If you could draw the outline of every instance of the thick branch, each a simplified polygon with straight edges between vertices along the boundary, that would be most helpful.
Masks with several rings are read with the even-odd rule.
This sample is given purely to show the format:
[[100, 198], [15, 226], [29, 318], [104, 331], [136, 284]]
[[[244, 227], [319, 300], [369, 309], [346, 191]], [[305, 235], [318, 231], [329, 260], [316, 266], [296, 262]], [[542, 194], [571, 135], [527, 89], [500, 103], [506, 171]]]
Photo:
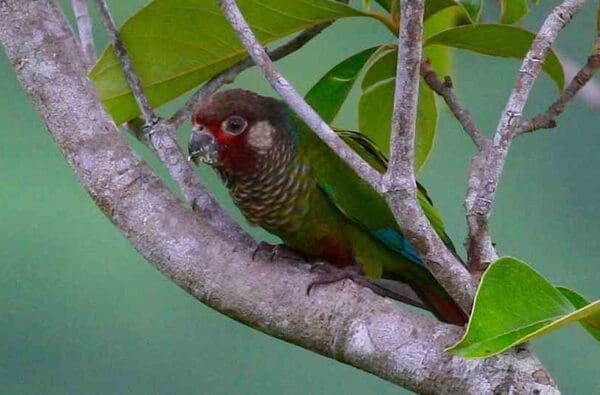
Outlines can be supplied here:
[[471, 164], [467, 197], [465, 203], [468, 224], [469, 228], [468, 251], [471, 270], [476, 273], [482, 272], [497, 256], [491, 241], [488, 222], [500, 177], [503, 171], [507, 154], [522, 116], [523, 109], [527, 101], [533, 85], [540, 73], [545, 58], [559, 32], [568, 24], [575, 13], [582, 7], [586, 0], [566, 0], [551, 12], [540, 29], [520, 68], [515, 85], [512, 91], [499, 121], [492, 143], [487, 146], [476, 155]]
[[88, 69], [91, 68], [96, 61], [96, 56], [92, 26], [92, 21], [89, 14], [86, 0], [72, 0], [72, 6], [77, 26], [79, 36], [79, 40], [82, 50], [84, 58], [84, 61]]
[[52, 135], [81, 182], [97, 204], [142, 255], [166, 275], [199, 300], [229, 316], [266, 333], [362, 369], [421, 393], [558, 393], [557, 389], [535, 357], [526, 349], [514, 350], [495, 358], [469, 361], [443, 353], [444, 347], [454, 342], [460, 335], [458, 328], [431, 321], [421, 316], [406, 312], [393, 303], [346, 282], [318, 289], [310, 298], [303, 293], [312, 277], [305, 268], [286, 264], [275, 265], [260, 259], [250, 262], [251, 249], [222, 236], [181, 204], [121, 138], [120, 134], [96, 97], [93, 87], [86, 78], [80, 52], [64, 18], [53, 0], [24, 1], [4, 0], [0, 3], [0, 39], [24, 89], [28, 92]]
[[541, 129], [556, 128], [558, 115], [562, 114], [568, 104], [582, 89], [593, 77], [595, 72], [600, 68], [600, 34], [596, 40], [591, 54], [586, 63], [573, 77], [567, 87], [556, 101], [542, 114], [536, 116], [520, 125], [516, 132], [517, 135], [532, 132]]
[[396, 83], [392, 124], [390, 165], [383, 179], [383, 189], [386, 199], [403, 231], [437, 278], [466, 311], [470, 310], [475, 290], [469, 274], [451, 251], [446, 247], [429, 222], [422, 209], [417, 198], [417, 190], [414, 169], [414, 151], [421, 60], [424, 5], [424, 0], [401, 1], [398, 55]]
[[453, 83], [449, 76], [445, 77], [444, 82], [439, 78], [429, 61], [423, 61], [421, 64], [421, 75], [430, 88], [440, 96], [442, 97], [455, 117], [460, 123], [465, 131], [469, 136], [478, 149], [481, 149], [486, 139], [476, 125], [472, 116], [468, 110], [460, 105], [459, 101], [453, 90]]
[[258, 41], [234, 0], [217, 0], [224, 15], [230, 23], [235, 32], [251, 57], [273, 87], [294, 111], [321, 139], [352, 167], [359, 176], [377, 190], [380, 190], [381, 175], [367, 163], [338, 136], [304, 100], [278, 70], [263, 47]]

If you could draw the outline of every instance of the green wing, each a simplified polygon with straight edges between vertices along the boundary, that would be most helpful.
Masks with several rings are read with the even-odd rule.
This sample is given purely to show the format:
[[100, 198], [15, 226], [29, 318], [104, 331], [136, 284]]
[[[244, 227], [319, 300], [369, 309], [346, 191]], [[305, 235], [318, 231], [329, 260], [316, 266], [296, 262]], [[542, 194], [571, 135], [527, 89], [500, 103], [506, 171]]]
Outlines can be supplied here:
[[[311, 173], [320, 187], [337, 208], [346, 216], [359, 224], [390, 248], [416, 263], [423, 263], [417, 253], [400, 231], [391, 212], [383, 198], [372, 188], [368, 184], [358, 177], [354, 171], [311, 131], [301, 122], [297, 121], [298, 128], [299, 154], [304, 156], [311, 165]], [[387, 167], [387, 158], [374, 144], [370, 139], [360, 133], [351, 131], [338, 131], [343, 140], [371, 165], [378, 170], [383, 172]], [[418, 189], [418, 199], [427, 217], [436, 231], [449, 248], [455, 251], [454, 246], [445, 231], [441, 217], [432, 204], [425, 189], [419, 184]]]

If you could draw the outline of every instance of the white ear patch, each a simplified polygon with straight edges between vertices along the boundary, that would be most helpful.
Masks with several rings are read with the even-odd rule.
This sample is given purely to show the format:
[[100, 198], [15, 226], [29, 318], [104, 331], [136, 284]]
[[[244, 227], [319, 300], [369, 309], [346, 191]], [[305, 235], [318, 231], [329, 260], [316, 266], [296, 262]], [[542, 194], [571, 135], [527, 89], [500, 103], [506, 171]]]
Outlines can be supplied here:
[[248, 144], [254, 148], [260, 150], [267, 150], [272, 147], [275, 141], [276, 131], [274, 127], [267, 121], [262, 121], [256, 123], [248, 132]]

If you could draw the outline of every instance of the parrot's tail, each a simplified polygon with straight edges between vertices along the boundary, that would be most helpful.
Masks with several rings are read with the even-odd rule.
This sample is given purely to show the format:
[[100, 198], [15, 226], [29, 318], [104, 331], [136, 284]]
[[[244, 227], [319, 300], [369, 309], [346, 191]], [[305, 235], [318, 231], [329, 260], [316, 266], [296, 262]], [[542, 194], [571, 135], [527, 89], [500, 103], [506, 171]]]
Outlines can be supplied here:
[[468, 321], [469, 317], [463, 310], [439, 284], [436, 289], [428, 288], [415, 291], [421, 298], [427, 306], [430, 311], [441, 321], [460, 326], [464, 326]]
[[[431, 312], [441, 321], [459, 326], [463, 326], [468, 322], [469, 316], [465, 312], [453, 299], [441, 285], [437, 281], [429, 271], [425, 269], [419, 271], [417, 275], [412, 275], [409, 280], [405, 275], [400, 278], [396, 275], [392, 274], [384, 273], [384, 278], [388, 279], [371, 280], [379, 286], [387, 290], [390, 295], [384, 295], [406, 303], [425, 309]], [[406, 291], [408, 285], [413, 292], [410, 296]], [[403, 297], [393, 297], [393, 292]]]

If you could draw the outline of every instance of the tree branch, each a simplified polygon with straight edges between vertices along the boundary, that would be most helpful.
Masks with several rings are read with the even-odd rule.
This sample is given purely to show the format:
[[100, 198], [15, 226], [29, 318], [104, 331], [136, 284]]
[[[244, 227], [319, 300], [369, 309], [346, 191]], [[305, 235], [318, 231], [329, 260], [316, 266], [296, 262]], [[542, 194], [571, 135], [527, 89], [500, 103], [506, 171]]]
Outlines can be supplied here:
[[374, 169], [367, 163], [338, 136], [304, 100], [278, 70], [262, 46], [258, 41], [234, 0], [217, 0], [223, 13], [256, 65], [260, 68], [268, 81], [295, 113], [331, 148], [344, 160], [348, 163], [363, 180], [379, 191], [380, 187], [381, 174]]
[[392, 123], [390, 164], [383, 178], [383, 192], [393, 213], [402, 230], [425, 261], [433, 274], [466, 311], [470, 310], [475, 290], [469, 274], [455, 256], [444, 244], [432, 227], [424, 213], [417, 198], [417, 190], [414, 169], [414, 150], [421, 60], [424, 5], [424, 0], [401, 1], [401, 3], [397, 69]]
[[125, 47], [120, 37], [120, 35], [111, 16], [106, 0], [94, 0], [99, 11], [101, 21], [111, 41], [113, 48], [136, 101], [141, 111], [144, 120], [147, 127], [151, 127], [158, 122], [158, 118], [152, 109], [147, 98], [144, 93], [140, 79], [134, 69], [133, 64]]
[[498, 124], [492, 143], [485, 147], [472, 160], [465, 203], [467, 219], [469, 229], [468, 252], [471, 271], [475, 274], [482, 273], [490, 262], [498, 257], [491, 241], [488, 222], [501, 174], [502, 174], [507, 154], [522, 116], [522, 112], [535, 81], [539, 76], [543, 62], [551, 46], [558, 34], [570, 21], [576, 12], [582, 7], [586, 0], [565, 0], [550, 13], [537, 34], [521, 66], [517, 79]]
[[93, 66], [96, 61], [96, 56], [92, 26], [92, 21], [89, 14], [86, 0], [72, 0], [72, 7], [76, 21], [79, 36], [79, 40], [82, 50], [86, 66], [89, 70]]
[[[578, 94], [578, 99], [582, 100], [588, 107], [596, 111], [600, 111], [600, 82], [596, 79], [591, 79], [581, 90]], [[561, 61], [565, 70], [565, 74], [570, 81], [578, 72], [581, 68], [581, 66], [567, 57], [561, 56]]]
[[419, 393], [559, 393], [554, 384], [536, 358], [524, 347], [487, 360], [467, 360], [447, 355], [442, 349], [458, 339], [461, 330], [402, 310], [395, 304], [349, 282], [320, 288], [309, 298], [303, 293], [312, 278], [304, 265], [282, 264], [274, 265], [264, 259], [250, 260], [251, 249], [220, 234], [181, 204], [126, 143], [98, 100], [93, 87], [86, 77], [80, 51], [56, 2], [49, 0], [23, 2], [19, 0], [3, 0], [0, 4], [0, 39], [23, 87], [31, 97], [48, 129], [83, 185], [99, 207], [142, 255], [167, 276], [200, 301], [231, 317], [266, 333], [367, 371]]
[[161, 162], [167, 169], [171, 177], [176, 183], [187, 201], [192, 203], [192, 207], [204, 217], [213, 226], [220, 231], [245, 244], [251, 244], [251, 239], [220, 207], [200, 182], [197, 175], [176, 141], [176, 124], [160, 119], [153, 111], [143, 90], [142, 85], [110, 14], [106, 0], [95, 0], [99, 10], [103, 25], [111, 39], [113, 47], [121, 65], [123, 71], [144, 118], [143, 134], [147, 137], [151, 147], [157, 155]]
[[455, 117], [460, 123], [475, 145], [478, 149], [482, 149], [486, 139], [477, 126], [472, 116], [468, 110], [461, 106], [454, 92], [452, 80], [449, 76], [445, 77], [444, 81], [440, 80], [430, 62], [426, 60], [421, 62], [421, 75], [430, 88], [440, 96], [442, 97]]
[[593, 77], [595, 72], [600, 68], [600, 33], [595, 40], [592, 52], [586, 63], [574, 76], [567, 87], [553, 104], [542, 114], [536, 116], [529, 120], [522, 123], [514, 134], [518, 135], [528, 133], [541, 129], [556, 128], [558, 116], [562, 114], [568, 104]]

